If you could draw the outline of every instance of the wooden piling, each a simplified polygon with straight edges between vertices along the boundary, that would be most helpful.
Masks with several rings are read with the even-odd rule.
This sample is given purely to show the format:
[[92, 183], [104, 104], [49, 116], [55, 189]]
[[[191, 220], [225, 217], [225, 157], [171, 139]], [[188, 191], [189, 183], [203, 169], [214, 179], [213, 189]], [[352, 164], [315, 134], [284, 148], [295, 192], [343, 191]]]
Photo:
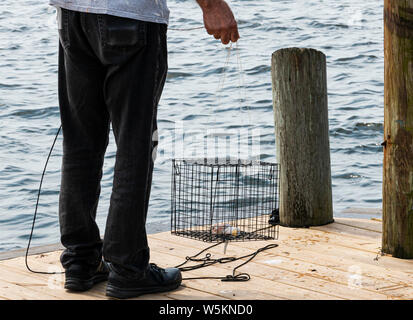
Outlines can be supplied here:
[[329, 138], [326, 67], [326, 57], [322, 52], [312, 49], [288, 48], [279, 50], [273, 53], [272, 60], [273, 105], [274, 111], [277, 152], [277, 159], [281, 166], [280, 185], [280, 217], [281, 225], [291, 227], [303, 227], [321, 225], [333, 222], [333, 214]]
[[413, 258], [413, 0], [384, 0], [384, 64], [385, 68], [384, 87], [384, 131], [383, 196], [383, 228], [382, 251], [399, 258]]

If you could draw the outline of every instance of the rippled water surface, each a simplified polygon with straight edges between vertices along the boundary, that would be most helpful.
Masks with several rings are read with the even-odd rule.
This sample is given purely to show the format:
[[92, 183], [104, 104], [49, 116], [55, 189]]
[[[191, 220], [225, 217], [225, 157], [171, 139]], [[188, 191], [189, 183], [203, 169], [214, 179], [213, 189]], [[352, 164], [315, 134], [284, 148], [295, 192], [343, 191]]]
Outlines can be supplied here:
[[[262, 160], [275, 161], [275, 149], [270, 70], [271, 52], [284, 47], [312, 47], [323, 51], [327, 55], [328, 69], [329, 110], [334, 207], [336, 216], [353, 215], [355, 211], [364, 212], [367, 216], [379, 214], [381, 203], [382, 150], [380, 146], [383, 128], [383, 50], [382, 5], [380, 1], [328, 0], [271, 1], [267, 0], [231, 0], [231, 4], [238, 19], [241, 37], [238, 48], [244, 72], [245, 106], [250, 107], [250, 113], [240, 111], [239, 69], [234, 49], [230, 55], [224, 87], [218, 100], [216, 92], [228, 51], [203, 30], [183, 31], [169, 30], [168, 35], [169, 57], [169, 74], [159, 108], [160, 149], [167, 150], [172, 143], [175, 124], [183, 121], [185, 129], [198, 130], [212, 125], [221, 131], [248, 125], [259, 129]], [[59, 124], [59, 115], [57, 99], [57, 37], [54, 9], [48, 7], [46, 0], [2, 0], [0, 4], [0, 251], [24, 247], [30, 228], [39, 180], [43, 165]], [[35, 232], [34, 245], [59, 242], [57, 212], [61, 154], [61, 137], [59, 137], [46, 178]], [[165, 156], [157, 158], [148, 220], [153, 225], [169, 220], [170, 198], [170, 163]], [[170, 26], [174, 28], [189, 28], [199, 26], [202, 20], [201, 12], [194, 1], [170, 0], [171, 18]], [[97, 219], [103, 233], [111, 187], [115, 150], [112, 136], [105, 162], [101, 199]]]

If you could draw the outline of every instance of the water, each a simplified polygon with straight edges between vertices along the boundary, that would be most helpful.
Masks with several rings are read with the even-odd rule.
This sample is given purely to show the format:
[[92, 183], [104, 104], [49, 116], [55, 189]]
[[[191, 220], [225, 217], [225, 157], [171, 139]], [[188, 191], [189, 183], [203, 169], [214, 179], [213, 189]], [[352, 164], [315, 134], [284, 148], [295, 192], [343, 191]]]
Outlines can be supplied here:
[[[336, 216], [356, 216], [356, 208], [363, 208], [364, 216], [378, 215], [381, 202], [382, 150], [381, 145], [383, 127], [383, 50], [382, 5], [380, 1], [324, 0], [273, 1], [267, 0], [231, 0], [231, 4], [239, 23], [241, 38], [239, 48], [244, 74], [246, 104], [250, 107], [250, 122], [247, 112], [239, 110], [239, 77], [236, 54], [230, 56], [224, 88], [219, 100], [215, 94], [228, 50], [202, 30], [168, 32], [169, 59], [169, 74], [159, 108], [159, 124], [162, 148], [167, 151], [174, 138], [172, 133], [176, 123], [183, 121], [186, 130], [204, 128], [212, 125], [221, 131], [253, 124], [260, 131], [261, 159], [275, 162], [275, 149], [270, 70], [271, 52], [284, 47], [312, 47], [325, 52], [328, 63], [329, 113], [334, 207]], [[31, 224], [40, 175], [48, 152], [59, 124], [57, 97], [57, 38], [54, 10], [48, 6], [46, 0], [3, 0], [0, 4], [0, 252], [24, 247]], [[59, 242], [57, 211], [61, 154], [61, 136], [50, 162], [41, 200], [33, 245]], [[156, 162], [152, 194], [148, 220], [151, 226], [168, 225], [170, 201], [170, 163], [162, 155]], [[195, 1], [169, 0], [172, 28], [189, 28], [199, 26], [202, 21], [202, 14]], [[111, 187], [115, 151], [112, 136], [106, 158], [102, 183], [102, 193], [97, 220], [103, 234]]]

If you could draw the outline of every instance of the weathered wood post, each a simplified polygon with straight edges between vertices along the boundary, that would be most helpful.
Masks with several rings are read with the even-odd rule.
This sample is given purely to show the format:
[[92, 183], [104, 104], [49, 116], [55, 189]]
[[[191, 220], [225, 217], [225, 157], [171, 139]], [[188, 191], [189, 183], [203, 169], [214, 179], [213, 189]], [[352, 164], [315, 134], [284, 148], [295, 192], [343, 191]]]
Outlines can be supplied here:
[[383, 227], [382, 250], [396, 257], [403, 258], [413, 258], [413, 0], [384, 0], [384, 63], [385, 67], [384, 88], [384, 132], [383, 195]]
[[322, 52], [312, 49], [289, 48], [279, 50], [273, 53], [272, 60], [273, 105], [274, 111], [277, 152], [277, 159], [281, 166], [280, 185], [280, 217], [281, 225], [292, 227], [303, 227], [327, 224], [333, 222], [333, 214], [331, 180], [328, 115], [326, 68], [326, 57]]

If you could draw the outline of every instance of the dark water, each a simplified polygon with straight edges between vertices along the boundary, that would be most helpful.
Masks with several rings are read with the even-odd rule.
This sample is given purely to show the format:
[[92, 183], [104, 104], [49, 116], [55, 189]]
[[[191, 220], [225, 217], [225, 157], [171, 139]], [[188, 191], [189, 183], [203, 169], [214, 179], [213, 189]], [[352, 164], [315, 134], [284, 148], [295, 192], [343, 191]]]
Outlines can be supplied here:
[[[240, 111], [239, 70], [235, 50], [230, 54], [224, 87], [218, 100], [216, 93], [228, 50], [201, 30], [168, 32], [169, 60], [169, 75], [159, 108], [160, 156], [156, 163], [150, 210], [148, 219], [152, 226], [158, 226], [169, 219], [170, 199], [170, 163], [167, 156], [175, 138], [173, 133], [176, 123], [183, 123], [185, 130], [195, 132], [213, 126], [222, 132], [232, 128], [252, 127], [258, 130], [261, 160], [275, 161], [275, 149], [270, 70], [270, 58], [273, 51], [285, 47], [313, 47], [326, 53], [328, 65], [329, 108], [334, 204], [336, 216], [355, 216], [358, 208], [363, 208], [364, 216], [380, 215], [381, 199], [382, 150], [380, 146], [383, 128], [383, 50], [382, 5], [380, 1], [328, 0], [287, 1], [255, 0], [231, 0], [231, 4], [239, 22], [241, 37], [238, 48], [244, 72], [245, 101], [241, 105], [249, 107], [250, 111]], [[48, 6], [46, 0], [2, 0], [0, 4], [0, 251], [24, 247], [30, 227], [41, 170], [59, 124], [59, 115], [57, 101], [57, 36], [54, 10]], [[61, 136], [49, 165], [35, 232], [34, 245], [58, 242], [57, 210], [61, 153]], [[200, 25], [202, 18], [201, 12], [194, 1], [169, 0], [172, 28], [188, 28]], [[97, 219], [103, 233], [111, 187], [115, 150], [112, 136], [106, 158], [102, 186], [102, 195]], [[190, 141], [188, 145], [196, 146], [198, 142]]]

